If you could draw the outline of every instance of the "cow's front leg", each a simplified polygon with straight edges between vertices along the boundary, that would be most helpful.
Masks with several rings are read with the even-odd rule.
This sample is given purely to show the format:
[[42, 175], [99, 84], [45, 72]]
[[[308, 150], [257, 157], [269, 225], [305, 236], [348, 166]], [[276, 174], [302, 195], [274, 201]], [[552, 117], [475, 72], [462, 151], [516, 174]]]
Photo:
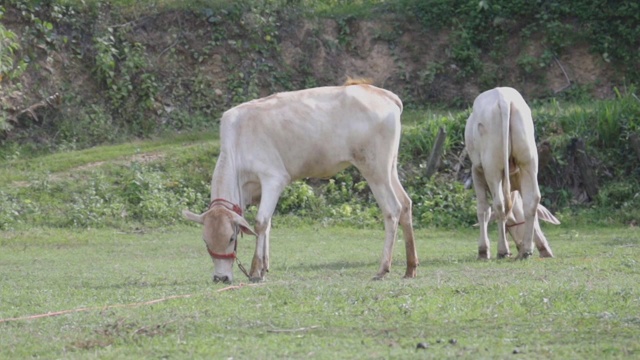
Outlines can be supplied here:
[[493, 199], [493, 207], [496, 212], [497, 225], [498, 231], [498, 245], [497, 258], [500, 259], [511, 256], [507, 237], [506, 224], [507, 215], [505, 212], [505, 200], [502, 195], [502, 187], [497, 187], [496, 189], [492, 189]]
[[269, 240], [271, 224], [271, 218], [275, 209], [278, 200], [284, 188], [287, 184], [286, 180], [274, 181], [272, 178], [270, 181], [262, 182], [262, 192], [261, 199], [256, 219], [256, 232], [258, 235], [256, 241], [256, 247], [249, 275], [251, 282], [258, 282], [263, 281], [266, 274], [269, 268], [269, 248], [270, 250]]
[[498, 228], [499, 232], [498, 243], [498, 251], [497, 258], [500, 259], [511, 257], [511, 253], [509, 247], [507, 236], [506, 227], [506, 221], [498, 221]]
[[252, 261], [251, 268], [249, 273], [249, 277], [251, 282], [260, 282], [264, 280], [264, 246], [263, 246], [265, 242], [264, 238], [264, 234], [261, 234], [257, 231], [260, 234], [256, 240], [256, 249]]
[[256, 232], [258, 235], [256, 241], [256, 246], [251, 268], [249, 275], [251, 282], [258, 282], [263, 281], [269, 266], [269, 238], [271, 223], [271, 218], [261, 221], [257, 219], [256, 226]]
[[517, 259], [526, 259], [533, 255], [535, 224], [538, 223], [537, 215], [537, 211], [540, 200], [540, 194], [537, 181], [537, 163], [535, 163], [532, 169], [521, 167], [522, 172], [521, 183], [522, 189], [521, 193], [522, 195], [524, 215], [525, 219], [522, 251], [518, 255]]
[[522, 260], [527, 259], [533, 255], [533, 232], [534, 226], [533, 222], [536, 220], [532, 219], [527, 219], [523, 225], [525, 229], [524, 234], [523, 244], [519, 251], [517, 258], [518, 260]]
[[271, 223], [271, 219], [269, 219], [269, 221], [265, 231], [264, 251], [263, 262], [263, 273], [262, 271], [263, 278], [269, 270], [270, 254], [270, 237]]

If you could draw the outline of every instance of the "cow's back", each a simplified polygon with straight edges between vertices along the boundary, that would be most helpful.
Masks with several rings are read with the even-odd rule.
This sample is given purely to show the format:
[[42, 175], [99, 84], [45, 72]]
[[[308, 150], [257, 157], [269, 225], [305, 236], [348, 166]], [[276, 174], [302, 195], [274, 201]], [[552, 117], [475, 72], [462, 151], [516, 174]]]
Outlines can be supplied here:
[[285, 171], [294, 179], [305, 177], [324, 177], [333, 175], [353, 162], [355, 156], [362, 156], [372, 144], [394, 147], [396, 155], [400, 132], [400, 118], [402, 103], [396, 95], [386, 90], [369, 85], [353, 85], [349, 86], [322, 87], [298, 91], [281, 93], [245, 103], [231, 109], [224, 114], [221, 121], [221, 139], [223, 150], [233, 152], [237, 163], [254, 172]]
[[507, 144], [502, 134], [503, 118], [502, 118], [500, 105], [501, 97], [500, 88], [496, 88], [481, 93], [475, 100], [472, 108], [472, 112], [467, 122], [465, 129], [465, 142], [470, 158], [475, 166], [481, 166], [490, 159], [496, 159], [496, 162], [503, 157], [501, 155], [504, 148]]

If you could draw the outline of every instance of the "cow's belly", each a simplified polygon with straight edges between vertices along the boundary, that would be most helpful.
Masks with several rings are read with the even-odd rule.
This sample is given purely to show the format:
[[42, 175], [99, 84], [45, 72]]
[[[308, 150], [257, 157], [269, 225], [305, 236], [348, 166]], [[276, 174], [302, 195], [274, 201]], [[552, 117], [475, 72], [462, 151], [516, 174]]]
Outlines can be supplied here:
[[341, 162], [330, 162], [322, 161], [322, 159], [312, 158], [300, 164], [300, 166], [290, 168], [289, 171], [292, 181], [305, 178], [318, 178], [322, 179], [329, 178], [351, 165], [351, 163], [347, 161]]

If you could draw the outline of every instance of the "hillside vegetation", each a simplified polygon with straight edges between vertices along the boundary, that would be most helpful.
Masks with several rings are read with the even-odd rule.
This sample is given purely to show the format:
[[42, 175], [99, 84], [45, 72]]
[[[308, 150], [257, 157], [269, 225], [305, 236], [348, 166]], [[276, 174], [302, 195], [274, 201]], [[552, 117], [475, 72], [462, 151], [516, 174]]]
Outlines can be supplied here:
[[[472, 99], [483, 90], [496, 86], [513, 86], [522, 92], [533, 108], [541, 155], [540, 179], [544, 203], [566, 221], [577, 211], [601, 222], [637, 224], [640, 214], [640, 103], [635, 85], [640, 78], [640, 10], [637, 2], [412, 0], [384, 1], [295, 0], [265, 1], [132, 2], [7, 0], [0, 9], [0, 149], [2, 172], [0, 192], [0, 229], [32, 223], [51, 226], [134, 226], [177, 221], [176, 212], [183, 207], [202, 210], [208, 197], [208, 184], [217, 154], [217, 123], [220, 113], [233, 105], [274, 92], [343, 83], [347, 76], [371, 78], [375, 84], [396, 92], [405, 102], [404, 131], [401, 147], [401, 176], [414, 201], [416, 226], [449, 226], [475, 223], [473, 192], [464, 189], [468, 166], [463, 150], [462, 133]], [[364, 225], [380, 222], [366, 182], [351, 168], [329, 181], [299, 182], [290, 187], [279, 204], [278, 212], [324, 221]], [[423, 172], [439, 128], [447, 131], [444, 153], [435, 176], [428, 179]], [[136, 140], [135, 144], [109, 146]]]

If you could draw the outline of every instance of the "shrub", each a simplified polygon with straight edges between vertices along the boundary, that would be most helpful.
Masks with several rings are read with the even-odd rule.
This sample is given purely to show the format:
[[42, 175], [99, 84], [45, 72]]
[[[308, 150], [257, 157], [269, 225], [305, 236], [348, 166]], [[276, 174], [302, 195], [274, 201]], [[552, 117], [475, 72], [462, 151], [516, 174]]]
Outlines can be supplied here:
[[20, 199], [16, 197], [6, 193], [0, 190], [0, 230], [6, 230], [10, 229], [13, 225], [19, 221], [20, 217], [20, 212], [21, 208]]

